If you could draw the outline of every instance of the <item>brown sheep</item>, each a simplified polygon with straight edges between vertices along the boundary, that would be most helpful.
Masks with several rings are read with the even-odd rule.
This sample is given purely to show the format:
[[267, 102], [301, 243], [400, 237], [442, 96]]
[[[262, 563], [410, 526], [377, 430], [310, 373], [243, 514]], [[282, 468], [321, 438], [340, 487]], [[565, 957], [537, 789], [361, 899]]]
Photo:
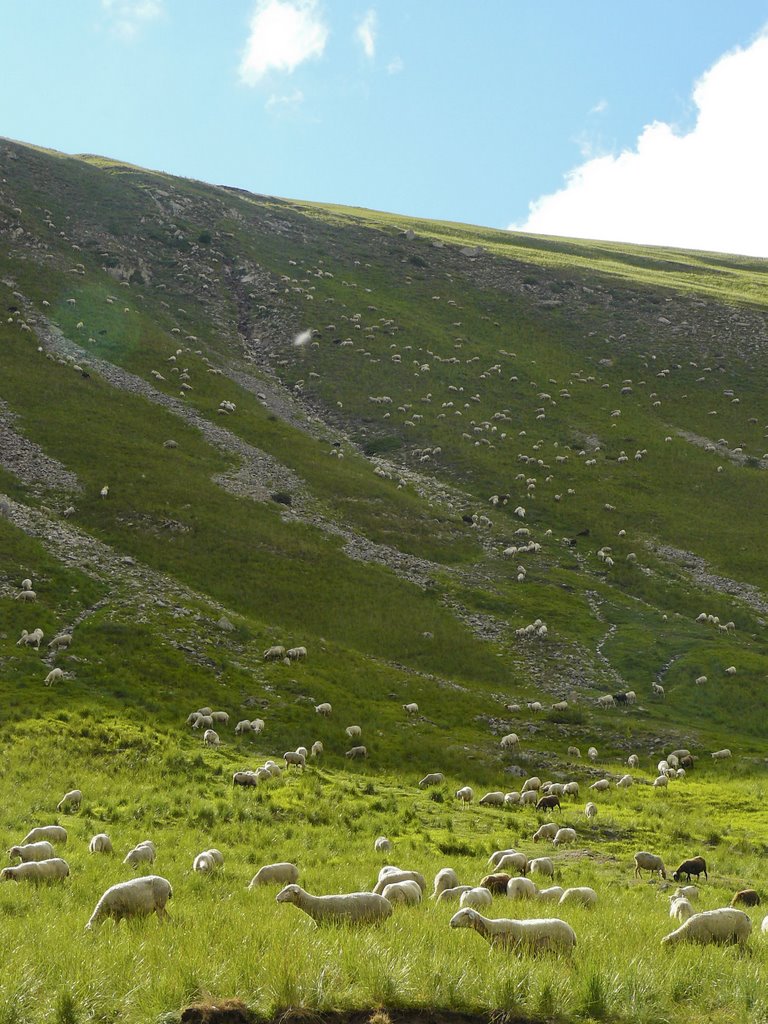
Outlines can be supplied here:
[[759, 894], [753, 889], [746, 889], [740, 891], [735, 894], [731, 902], [731, 906], [734, 907], [740, 904], [749, 907], [758, 906], [761, 902]]
[[536, 804], [536, 810], [561, 809], [560, 801], [558, 795], [546, 795], [541, 797]]
[[493, 895], [506, 895], [508, 883], [513, 876], [507, 873], [501, 872], [499, 873], [491, 874], [484, 877], [480, 883], [480, 887], [487, 888]]

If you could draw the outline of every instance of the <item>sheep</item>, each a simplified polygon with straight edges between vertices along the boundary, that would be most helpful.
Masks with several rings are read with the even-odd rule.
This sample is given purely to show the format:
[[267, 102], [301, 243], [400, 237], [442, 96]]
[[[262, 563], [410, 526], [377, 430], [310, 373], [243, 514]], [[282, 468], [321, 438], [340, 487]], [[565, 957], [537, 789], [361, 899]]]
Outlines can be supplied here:
[[242, 720], [237, 723], [235, 730], [235, 735], [242, 735], [253, 732], [252, 727], [250, 720]]
[[320, 715], [324, 717], [329, 717], [332, 713], [332, 707], [330, 703], [325, 702], [315, 706], [315, 712]]
[[36, 826], [22, 839], [22, 844], [33, 843], [42, 840], [46, 840], [52, 843], [66, 844], [68, 836], [65, 828], [59, 825]]
[[298, 646], [293, 648], [289, 648], [285, 653], [285, 656], [292, 661], [297, 661], [306, 660], [307, 656], [307, 650], [305, 646]]
[[667, 788], [669, 779], [666, 775], [659, 775], [652, 783], [653, 788]]
[[259, 734], [264, 731], [265, 725], [264, 720], [258, 718], [251, 721], [251, 728], [254, 734]]
[[227, 725], [229, 721], [229, 714], [224, 711], [214, 711], [210, 717], [212, 718], [214, 723], [220, 724]]
[[479, 907], [491, 905], [493, 900], [491, 892], [486, 888], [482, 886], [471, 888], [461, 894], [459, 901], [461, 907]]
[[541, 840], [552, 840], [557, 834], [561, 827], [554, 823], [545, 823], [539, 827], [532, 837], [534, 842], [537, 842]]
[[[249, 770], [247, 771], [237, 771], [233, 773], [232, 780], [233, 787], [235, 786], [250, 787], [258, 785], [259, 777], [257, 773]], [[266, 776], [271, 777], [268, 772]]]
[[631, 787], [634, 783], [633, 777], [629, 773], [620, 778], [616, 784], [618, 788], [627, 788]]
[[493, 895], [502, 895], [506, 894], [508, 884], [512, 877], [508, 872], [499, 872], [490, 874], [481, 879], [480, 887], [488, 889]]
[[438, 871], [435, 877], [432, 898], [436, 899], [443, 890], [459, 887], [459, 879], [454, 869], [447, 867]]
[[497, 867], [501, 859], [507, 855], [518, 853], [515, 849], [509, 848], [507, 849], [494, 851], [487, 861], [488, 865], [495, 867]]
[[642, 877], [641, 870], [646, 870], [652, 873], [658, 873], [659, 877], [663, 879], [667, 878], [666, 868], [661, 857], [646, 851], [640, 851], [634, 855], [634, 861], [635, 865], [634, 872], [634, 877]]
[[533, 792], [537, 792], [541, 787], [541, 780], [535, 776], [525, 780], [520, 793]]
[[472, 788], [468, 786], [465, 786], [456, 791], [455, 795], [457, 799], [465, 805], [472, 802], [474, 794]]
[[286, 751], [283, 756], [286, 768], [290, 767], [292, 765], [303, 769], [306, 765], [306, 756], [304, 753], [296, 751]]
[[655, 682], [652, 682], [652, 693], [657, 696], [658, 696], [663, 700], [665, 697], [665, 690], [663, 686]]
[[50, 687], [64, 678], [64, 674], [61, 668], [56, 667], [47, 674], [44, 681], [44, 686]]
[[632, 753], [627, 760], [627, 765], [632, 768], [638, 768], [640, 763], [638, 755]]
[[680, 942], [695, 942], [700, 944], [733, 942], [743, 944], [749, 939], [752, 926], [749, 916], [743, 911], [728, 907], [693, 914], [677, 929], [662, 939], [662, 944], [674, 945]]
[[546, 877], [554, 877], [554, 862], [550, 857], [532, 858], [528, 863], [528, 874], [540, 874]]
[[100, 853], [111, 854], [113, 850], [112, 844], [109, 836], [104, 833], [93, 835], [89, 842], [89, 853]]
[[543, 950], [551, 950], [567, 952], [573, 949], [577, 941], [575, 931], [565, 922], [556, 918], [519, 920], [501, 918], [489, 920], [472, 908], [463, 908], [454, 915], [449, 923], [451, 928], [473, 928], [493, 946], [510, 947], [522, 947], [531, 952]]
[[404, 870], [394, 866], [389, 865], [382, 868], [379, 874], [377, 882], [372, 891], [379, 894], [387, 884], [403, 881], [415, 881], [420, 887], [423, 893], [426, 889], [426, 881], [424, 877], [420, 872], [412, 870]]
[[586, 805], [584, 811], [585, 816], [591, 821], [596, 817], [598, 813], [598, 809], [595, 803], [590, 801]]
[[591, 761], [595, 762], [598, 756], [598, 750], [593, 746], [589, 747], [587, 752], [587, 756]]
[[436, 903], [447, 902], [451, 902], [459, 899], [464, 892], [467, 892], [474, 887], [467, 885], [461, 885], [455, 887], [443, 890], [436, 898]]
[[590, 907], [596, 904], [598, 898], [595, 890], [589, 887], [584, 886], [568, 888], [564, 891], [558, 902], [561, 906], [570, 903], [579, 903], [585, 907]]
[[558, 796], [553, 794], [547, 794], [538, 800], [535, 806], [536, 810], [551, 810], [556, 808], [560, 811], [561, 807], [560, 801]]
[[220, 736], [211, 728], [205, 730], [203, 737], [203, 743], [205, 746], [220, 747]]
[[79, 789], [75, 789], [64, 794], [64, 795], [57, 805], [57, 811], [61, 812], [80, 809], [83, 794]]
[[376, 923], [390, 917], [392, 913], [392, 904], [380, 894], [365, 892], [358, 892], [345, 894], [316, 896], [310, 894], [296, 884], [289, 884], [276, 895], [276, 903], [293, 903], [310, 916], [319, 925], [326, 923]]
[[19, 639], [16, 643], [16, 646], [33, 647], [38, 650], [41, 642], [44, 637], [44, 633], [42, 629], [38, 627], [31, 632], [29, 632], [24, 628]]
[[193, 863], [193, 871], [199, 873], [208, 873], [214, 871], [219, 867], [223, 867], [224, 859], [220, 851], [214, 849], [202, 852], [195, 856]]
[[324, 752], [324, 746], [322, 741], [316, 740], [312, 745], [310, 749], [310, 756], [314, 758], [321, 756]]
[[418, 784], [419, 788], [426, 788], [430, 786], [439, 785], [444, 782], [444, 774], [441, 772], [436, 772], [434, 773], [429, 773], [420, 780]]
[[536, 899], [543, 902], [559, 902], [565, 890], [560, 886], [556, 885], [540, 890], [536, 893]]
[[564, 795], [570, 795], [576, 797], [579, 795], [579, 786], [578, 782], [574, 781], [570, 781], [564, 785], [563, 790]]
[[390, 883], [385, 886], [381, 895], [392, 904], [401, 903], [408, 905], [416, 905], [420, 903], [422, 899], [422, 890], [416, 882], [411, 880], [407, 880], [400, 882], [396, 882]]
[[21, 581], [21, 589], [25, 591], [32, 590], [33, 588], [32, 579], [26, 578]]
[[24, 862], [16, 866], [7, 867], [0, 871], [0, 880], [28, 881], [36, 883], [62, 880], [70, 875], [70, 871], [67, 862], [60, 858], [51, 858], [46, 860]]
[[417, 703], [409, 703], [401, 705], [405, 711], [409, 715], [414, 715], [419, 713], [419, 707]]
[[268, 661], [281, 661], [288, 655], [285, 647], [281, 645], [273, 645], [263, 652], [263, 660]]
[[686, 920], [693, 915], [694, 911], [692, 904], [684, 897], [680, 897], [670, 896], [670, 912], [669, 916], [682, 922]]
[[363, 745], [358, 745], [352, 747], [344, 753], [346, 758], [353, 759], [363, 759], [368, 757], [367, 747]]
[[297, 882], [299, 877], [299, 868], [291, 862], [279, 862], [262, 866], [252, 878], [248, 886], [248, 890], [264, 885], [276, 884], [289, 885]]
[[34, 602], [37, 596], [36, 592], [33, 590], [22, 590], [16, 596], [16, 600], [20, 600], [25, 603]]
[[511, 899], [527, 899], [535, 896], [537, 890], [534, 882], [526, 877], [511, 878], [507, 884], [506, 893], [507, 897]]
[[346, 727], [345, 732], [349, 739], [353, 739], [361, 737], [362, 733], [361, 727], [356, 725], [353, 725]]
[[123, 864], [129, 865], [135, 869], [139, 864], [144, 863], [153, 864], [157, 855], [153, 845], [148, 845], [145, 843], [141, 843], [130, 850], [123, 860]]
[[579, 748], [575, 746], [569, 746], [567, 749], [567, 754], [572, 757], [581, 758], [581, 753]]
[[520, 804], [521, 800], [521, 794], [516, 791], [512, 791], [505, 794], [504, 799], [504, 803], [507, 807], [516, 805]]
[[192, 724], [192, 729], [198, 729], [202, 728], [204, 731], [213, 727], [213, 719], [211, 714], [204, 715], [198, 711], [196, 720]]
[[386, 836], [379, 836], [374, 843], [374, 850], [377, 852], [389, 852], [393, 850], [394, 844]]
[[692, 885], [678, 886], [673, 894], [673, 898], [684, 897], [691, 901], [697, 901], [699, 897], [699, 890], [697, 886], [690, 884]]
[[718, 760], [730, 758], [732, 755], [730, 748], [725, 748], [711, 753], [712, 760]]
[[731, 665], [725, 669], [725, 674], [732, 676], [736, 674], [737, 670], [735, 666]]
[[559, 846], [565, 843], [575, 842], [577, 838], [577, 834], [574, 828], [559, 828], [552, 841], [554, 846]]
[[171, 884], [163, 877], [155, 875], [149, 875], [116, 884], [107, 889], [98, 902], [86, 926], [86, 930], [92, 930], [107, 918], [113, 918], [117, 924], [124, 918], [142, 917], [155, 913], [160, 921], [171, 918], [166, 909], [167, 902], [173, 895]]
[[677, 882], [682, 881], [682, 876], [686, 875], [686, 881], [690, 882], [691, 875], [695, 875], [698, 881], [701, 874], [708, 880], [705, 858], [697, 856], [683, 861], [673, 873], [672, 878]]
[[528, 859], [525, 854], [517, 852], [511, 852], [503, 855], [498, 861], [495, 866], [498, 871], [507, 871], [511, 869], [517, 870], [520, 874], [525, 875], [528, 868]]
[[54, 653], [60, 651], [58, 650], [66, 649], [71, 645], [73, 637], [71, 633], [63, 633], [56, 635], [49, 643], [47, 648], [54, 648]]
[[49, 841], [39, 841], [35, 843], [13, 846], [9, 849], [8, 855], [11, 860], [18, 859], [23, 863], [30, 862], [36, 862], [53, 858], [55, 855], [53, 847]]
[[733, 897], [730, 905], [733, 907], [740, 904], [747, 907], [752, 907], [760, 905], [761, 899], [757, 891], [753, 889], [745, 889], [736, 893]]
[[502, 749], [515, 749], [519, 744], [519, 739], [518, 735], [514, 733], [506, 734], [501, 740], [500, 745]]
[[100, 497], [105, 500], [109, 494], [109, 485], [104, 485], [100, 491]]
[[479, 801], [479, 805], [484, 806], [503, 806], [504, 802], [504, 793], [500, 791], [493, 791], [485, 794]]

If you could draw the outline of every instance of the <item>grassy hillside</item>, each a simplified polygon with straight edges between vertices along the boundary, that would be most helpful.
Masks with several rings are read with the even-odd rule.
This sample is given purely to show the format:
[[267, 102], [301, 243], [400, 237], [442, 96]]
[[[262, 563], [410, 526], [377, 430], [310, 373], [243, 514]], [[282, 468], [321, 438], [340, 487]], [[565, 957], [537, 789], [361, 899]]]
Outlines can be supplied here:
[[[653, 848], [671, 862], [700, 850], [711, 863], [706, 909], [726, 904], [737, 887], [764, 885], [768, 822], [761, 808], [768, 729], [768, 581], [764, 521], [768, 436], [763, 399], [767, 382], [766, 262], [709, 254], [550, 239], [270, 198], [170, 177], [99, 157], [76, 157], [0, 142], [0, 658], [7, 714], [0, 763], [7, 791], [0, 827], [10, 847], [34, 825], [56, 820], [55, 802], [73, 786], [86, 794], [65, 852], [73, 875], [63, 887], [1, 886], [0, 930], [13, 953], [1, 984], [0, 1021], [140, 1021], [173, 1018], [188, 1001], [236, 997], [267, 1017], [294, 1005], [316, 1010], [435, 1008], [557, 1019], [761, 1021], [767, 1012], [758, 978], [766, 957], [757, 907], [751, 952], [677, 950], [661, 970], [658, 942], [668, 927], [664, 886], [632, 879], [633, 852]], [[381, 862], [371, 849], [378, 833], [394, 839], [396, 862], [429, 874], [448, 863], [476, 883], [492, 848], [517, 845], [531, 854], [536, 811], [456, 806], [455, 789], [514, 791], [529, 776], [581, 783], [581, 798], [561, 813], [579, 832], [576, 850], [556, 853], [558, 880], [598, 889], [600, 908], [572, 913], [580, 944], [571, 962], [522, 956], [512, 975], [476, 935], [448, 930], [448, 907], [405, 909], [375, 932], [312, 931], [298, 911], [244, 887], [260, 863], [295, 859], [310, 892], [370, 888]], [[121, 855], [145, 836], [158, 842], [157, 871], [173, 882], [172, 930], [150, 921], [86, 936], [81, 930], [104, 887], [129, 876]], [[326, 749], [320, 763], [253, 789], [232, 791], [230, 774], [319, 739]], [[582, 815], [591, 782], [621, 777], [630, 752], [642, 758], [633, 789], [605, 794], [594, 827]], [[662, 755], [679, 746], [693, 751], [695, 766], [663, 792], [650, 788]], [[230, 713], [214, 750], [183, 722], [204, 704]], [[191, 873], [193, 854], [211, 845], [225, 852], [225, 874], [208, 880]], [[87, 839], [106, 830], [120, 855], [106, 862], [87, 854]], [[306, 662], [264, 662], [270, 645], [307, 646]], [[347, 725], [360, 725], [368, 760], [349, 762]], [[261, 736], [235, 737], [235, 722], [260, 717], [267, 723]], [[425, 772], [444, 771], [445, 785], [424, 793], [415, 784]], [[15, 641], [37, 626], [46, 634], [38, 652]], [[629, 691], [637, 701], [602, 709], [598, 697]], [[72, 647], [53, 655], [49, 639], [71, 630]], [[277, 952], [298, 942], [307, 956], [283, 961]], [[19, 599], [22, 579], [32, 579], [36, 601]], [[732, 748], [732, 761], [711, 761], [710, 750]], [[54, 665], [65, 671], [58, 685], [42, 685]], [[501, 736], [518, 733], [518, 749], [501, 750]], [[544, 635], [520, 635], [532, 622], [546, 623]], [[627, 918], [638, 921], [630, 942], [622, 942]], [[313, 710], [323, 700], [334, 706], [327, 720]], [[497, 899], [493, 917], [518, 912]], [[556, 913], [535, 903], [522, 914]]]

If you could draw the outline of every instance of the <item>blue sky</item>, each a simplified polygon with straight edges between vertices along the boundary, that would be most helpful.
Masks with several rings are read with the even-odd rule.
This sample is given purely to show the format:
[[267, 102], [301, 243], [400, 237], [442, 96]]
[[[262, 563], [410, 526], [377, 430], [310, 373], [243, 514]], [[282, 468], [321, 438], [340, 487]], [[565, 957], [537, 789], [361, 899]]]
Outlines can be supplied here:
[[768, 105], [768, 0], [580, 0], [362, 0], [0, 0], [0, 33], [5, 43], [0, 71], [0, 134], [69, 152], [100, 153], [161, 170], [269, 194], [362, 206], [484, 225], [768, 255], [767, 203], [761, 202], [768, 159], [765, 128]]

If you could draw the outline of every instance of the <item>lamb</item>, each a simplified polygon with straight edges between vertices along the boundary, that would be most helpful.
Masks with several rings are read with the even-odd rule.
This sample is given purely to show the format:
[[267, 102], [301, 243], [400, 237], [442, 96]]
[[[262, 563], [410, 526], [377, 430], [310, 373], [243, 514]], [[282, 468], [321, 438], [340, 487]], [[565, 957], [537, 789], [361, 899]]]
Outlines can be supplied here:
[[732, 756], [730, 748], [725, 748], [711, 753], [711, 757], [715, 760], [726, 759]]
[[417, 703], [408, 703], [402, 705], [403, 709], [405, 710], [408, 715], [414, 715], [419, 713], [419, 707]]
[[420, 872], [411, 870], [405, 870], [392, 866], [385, 866], [379, 873], [377, 882], [373, 889], [373, 893], [381, 894], [385, 886], [391, 883], [403, 881], [415, 881], [420, 887], [423, 893], [426, 889], [426, 882], [424, 877]]
[[535, 896], [537, 889], [535, 883], [529, 879], [524, 877], [510, 878], [507, 887], [506, 894], [509, 899], [527, 899]]
[[552, 859], [548, 857], [542, 857], [530, 860], [528, 864], [528, 874], [540, 874], [546, 877], [554, 877], [554, 863]]
[[75, 789], [66, 793], [57, 805], [57, 811], [61, 812], [66, 811], [79, 809], [82, 801], [82, 793], [79, 789]]
[[206, 873], [212, 872], [223, 866], [224, 862], [223, 854], [217, 849], [210, 849], [199, 854], [194, 858], [193, 865], [193, 872]]
[[299, 875], [299, 868], [291, 862], [280, 862], [262, 866], [253, 877], [248, 886], [249, 890], [260, 886], [274, 884], [289, 885], [297, 882]]
[[346, 727], [345, 732], [349, 739], [353, 739], [361, 737], [362, 733], [361, 727], [356, 725], [353, 725]]
[[65, 828], [58, 825], [49, 825], [32, 828], [22, 841], [22, 844], [33, 843], [42, 840], [46, 840], [52, 843], [66, 844], [68, 836]]
[[672, 897], [684, 897], [691, 901], [696, 901], [699, 897], [699, 890], [697, 886], [690, 884], [692, 885], [678, 886], [676, 889]]
[[205, 746], [220, 747], [220, 736], [211, 728], [205, 730], [203, 737], [203, 743]]
[[149, 875], [116, 884], [107, 889], [98, 902], [86, 926], [86, 930], [92, 930], [107, 918], [113, 918], [117, 923], [124, 918], [141, 917], [156, 913], [159, 920], [163, 921], [170, 917], [166, 909], [167, 901], [173, 896], [171, 884], [164, 878], [156, 875]]
[[708, 877], [706, 863], [703, 857], [698, 856], [683, 861], [673, 873], [672, 878], [678, 882], [682, 881], [682, 876], [686, 875], [686, 881], [690, 881], [691, 875], [697, 876], [697, 882], [702, 872], [708, 881]]
[[558, 846], [567, 843], [575, 842], [577, 839], [577, 834], [574, 828], [560, 828], [552, 840], [554, 846]]
[[325, 702], [315, 706], [315, 712], [320, 715], [324, 717], [329, 717], [332, 713], [332, 707], [330, 703]]
[[565, 922], [556, 918], [519, 920], [501, 918], [489, 920], [472, 908], [464, 908], [457, 912], [450, 921], [450, 928], [473, 928], [487, 940], [491, 945], [509, 948], [522, 947], [531, 952], [546, 950], [568, 952], [574, 948], [577, 941], [575, 931]]
[[416, 905], [420, 903], [422, 899], [422, 891], [418, 884], [412, 880], [407, 880], [400, 882], [395, 882], [387, 884], [383, 889], [382, 896], [392, 904], [401, 903], [408, 905]]
[[127, 864], [135, 869], [139, 864], [144, 863], [154, 864], [156, 854], [154, 846], [146, 843], [140, 843], [127, 853], [122, 864]]
[[459, 886], [459, 880], [457, 874], [454, 869], [447, 867], [438, 871], [435, 877], [432, 898], [437, 899], [441, 892], [447, 889], [454, 888]]
[[28, 881], [36, 883], [62, 880], [70, 875], [70, 871], [67, 862], [60, 858], [51, 858], [46, 860], [24, 862], [16, 866], [4, 868], [0, 873], [0, 880]]
[[478, 907], [491, 905], [493, 898], [491, 892], [485, 887], [480, 886], [471, 888], [461, 894], [459, 901], [461, 907]]
[[274, 645], [263, 652], [263, 660], [268, 661], [282, 661], [287, 655], [286, 648], [281, 645]]
[[532, 837], [534, 842], [537, 842], [541, 840], [552, 840], [557, 834], [560, 828], [556, 823], [545, 823], [539, 827]]
[[436, 898], [436, 903], [449, 902], [459, 899], [463, 893], [468, 891], [474, 887], [467, 885], [462, 885], [443, 890]]
[[662, 774], [657, 777], [652, 784], [653, 788], [667, 788], [669, 779], [665, 774]]
[[521, 794], [516, 791], [512, 791], [505, 794], [504, 798], [504, 802], [505, 806], [514, 806], [520, 804], [521, 800]]
[[61, 668], [56, 667], [47, 674], [44, 681], [44, 686], [50, 687], [64, 678], [64, 674]]
[[363, 759], [368, 757], [367, 747], [363, 745], [357, 745], [359, 746], [354, 746], [345, 752], [345, 757], [352, 759]]
[[662, 944], [676, 945], [680, 942], [693, 942], [702, 944], [717, 943], [746, 943], [751, 933], [752, 925], [749, 916], [743, 911], [728, 907], [693, 914], [679, 928], [662, 939]]
[[326, 923], [343, 923], [356, 924], [381, 922], [392, 915], [392, 904], [380, 894], [363, 892], [335, 895], [313, 896], [296, 884], [289, 884], [276, 895], [276, 903], [293, 903], [310, 916], [319, 925]]
[[104, 833], [93, 835], [89, 842], [89, 853], [102, 853], [109, 854], [113, 853], [113, 847], [109, 836]]
[[684, 897], [678, 897], [672, 896], [670, 899], [670, 917], [678, 920], [682, 922], [686, 920], [693, 915], [694, 911], [692, 904]]
[[306, 755], [297, 751], [286, 751], [283, 756], [285, 762], [286, 768], [290, 767], [292, 765], [297, 767], [304, 768], [306, 764]]
[[667, 875], [665, 867], [662, 858], [654, 854], [644, 851], [634, 854], [634, 861], [635, 865], [634, 872], [634, 877], [642, 877], [641, 870], [647, 870], [653, 873], [658, 873], [660, 878], [666, 879]]
[[745, 889], [736, 893], [733, 897], [730, 905], [734, 907], [740, 904], [747, 907], [751, 907], [760, 905], [761, 901], [760, 897], [756, 890], [752, 889]]
[[15, 646], [34, 647], [38, 650], [41, 642], [44, 637], [44, 633], [42, 629], [38, 627], [29, 633], [25, 628], [22, 633]]
[[63, 633], [55, 636], [48, 645], [48, 649], [53, 648], [55, 653], [56, 652], [63, 649], [67, 649], [71, 644], [73, 638], [71, 633]]
[[55, 855], [53, 847], [49, 841], [39, 841], [35, 843], [13, 846], [9, 849], [8, 855], [11, 860], [19, 859], [22, 863], [31, 862], [37, 862], [53, 858]]
[[439, 785], [444, 782], [444, 774], [441, 772], [436, 772], [434, 773], [430, 773], [421, 779], [418, 784], [419, 788], [426, 788], [430, 786]]
[[589, 887], [573, 887], [565, 890], [562, 895], [559, 901], [560, 906], [570, 903], [579, 903], [585, 907], [590, 907], [596, 904], [598, 898], [595, 890]]
[[473, 799], [474, 794], [472, 788], [468, 786], [465, 786], [456, 791], [455, 797], [464, 804], [470, 803]]
[[509, 873], [502, 872], [486, 875], [480, 882], [480, 887], [488, 889], [493, 895], [506, 895], [508, 884], [512, 877]]
[[251, 721], [251, 727], [252, 731], [256, 734], [260, 734], [264, 730], [265, 726], [264, 720], [258, 718]]
[[481, 806], [504, 806], [504, 793], [500, 791], [493, 791], [488, 793], [487, 793], [478, 801]]
[[34, 590], [22, 590], [16, 595], [16, 600], [20, 600], [23, 602], [32, 602], [36, 600], [37, 595]]
[[566, 795], [571, 795], [575, 797], [579, 796], [579, 786], [578, 782], [572, 780], [567, 783], [563, 786], [563, 793]]

